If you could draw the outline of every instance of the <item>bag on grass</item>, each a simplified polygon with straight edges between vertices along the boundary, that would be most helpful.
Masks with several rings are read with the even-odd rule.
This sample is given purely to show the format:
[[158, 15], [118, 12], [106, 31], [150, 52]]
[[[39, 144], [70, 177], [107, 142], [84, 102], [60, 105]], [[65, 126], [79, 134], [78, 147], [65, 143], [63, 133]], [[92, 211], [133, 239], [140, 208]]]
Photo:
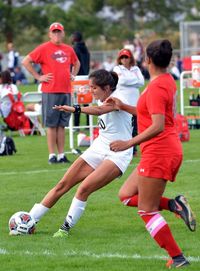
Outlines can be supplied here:
[[0, 140], [0, 156], [11, 155], [12, 155], [17, 152], [15, 145], [14, 140], [10, 137], [3, 136]]
[[30, 134], [31, 130], [31, 126], [29, 118], [24, 114], [25, 110], [25, 108], [24, 104], [21, 100], [21, 93], [18, 93], [17, 97], [17, 101], [15, 101], [14, 97], [12, 94], [8, 94], [9, 98], [12, 103], [12, 106], [11, 111], [7, 117], [5, 118], [4, 119], [5, 122], [11, 130], [15, 131], [19, 130], [23, 130], [24, 132], [24, 134]]

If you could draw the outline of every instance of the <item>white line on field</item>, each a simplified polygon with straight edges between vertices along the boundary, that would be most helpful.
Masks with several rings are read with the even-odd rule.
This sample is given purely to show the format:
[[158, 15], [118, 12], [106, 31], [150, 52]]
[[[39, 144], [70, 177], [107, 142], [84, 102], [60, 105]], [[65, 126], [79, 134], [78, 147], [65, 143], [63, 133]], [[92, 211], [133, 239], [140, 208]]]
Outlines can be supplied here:
[[[92, 253], [88, 251], [77, 252], [73, 250], [68, 252], [63, 252], [63, 256], [68, 256], [87, 257], [100, 259], [105, 258], [115, 258], [126, 259], [145, 260], [165, 260], [169, 258], [169, 257], [157, 255], [147, 256], [145, 256], [138, 254], [129, 255], [116, 253], [102, 253], [100, 254]], [[21, 251], [23, 250], [17, 251], [9, 251], [3, 248], [0, 248], [0, 255], [17, 255], [22, 256], [26, 255], [35, 256], [42, 256], [40, 255], [49, 256], [58, 256], [57, 253], [53, 252], [49, 250], [43, 250], [39, 252], [34, 252], [27, 250]], [[187, 259], [192, 262], [200, 262], [200, 257], [189, 256]], [[61, 256], [60, 252], [59, 251], [59, 256]]]
[[[66, 171], [67, 168], [61, 168], [57, 169], [45, 169], [37, 170], [17, 171], [11, 171], [7, 172], [9, 171], [0, 172], [0, 176], [12, 175], [21, 174], [35, 174], [48, 173], [62, 171]], [[197, 159], [193, 160], [184, 160], [183, 163], [199, 163], [200, 161], [200, 159]], [[131, 167], [135, 167], [138, 165], [133, 163], [132, 163], [128, 166]]]

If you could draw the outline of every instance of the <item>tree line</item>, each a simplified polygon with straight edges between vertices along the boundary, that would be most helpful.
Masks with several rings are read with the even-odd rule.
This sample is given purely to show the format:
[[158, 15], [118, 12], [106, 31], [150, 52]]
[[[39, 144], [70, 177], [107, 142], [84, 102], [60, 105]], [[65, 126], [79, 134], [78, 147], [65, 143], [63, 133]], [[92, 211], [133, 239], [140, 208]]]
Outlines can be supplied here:
[[66, 34], [66, 43], [72, 33], [77, 30], [82, 32], [90, 47], [94, 50], [102, 50], [120, 48], [123, 41], [129, 39], [133, 39], [137, 34], [144, 39], [149, 39], [163, 37], [170, 38], [177, 49], [179, 45], [179, 22], [182, 20], [192, 21], [200, 19], [200, 14], [197, 7], [200, 6], [200, 0], [181, 0], [177, 1], [171, 0], [98, 0], [30, 0], [2, 0], [0, 3], [0, 50], [3, 50], [8, 42], [14, 42], [15, 46], [20, 49], [20, 53], [25, 54], [39, 44], [47, 39], [48, 26], [55, 21], [59, 21], [64, 25]]

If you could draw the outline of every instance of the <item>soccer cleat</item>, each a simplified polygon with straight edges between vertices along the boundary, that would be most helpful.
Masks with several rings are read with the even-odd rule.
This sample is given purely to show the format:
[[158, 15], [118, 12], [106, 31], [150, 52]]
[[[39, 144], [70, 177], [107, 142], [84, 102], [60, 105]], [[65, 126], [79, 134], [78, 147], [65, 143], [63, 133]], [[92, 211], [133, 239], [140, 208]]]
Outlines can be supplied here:
[[55, 234], [54, 232], [53, 238], [66, 238], [69, 234], [69, 232], [61, 229], [59, 229]]
[[64, 157], [56, 161], [59, 163], [70, 163], [70, 162], [67, 158], [65, 155]]
[[191, 264], [187, 261], [187, 260], [183, 255], [179, 255], [181, 256], [176, 257], [173, 259], [168, 260], [167, 264], [166, 262], [166, 266], [168, 269], [175, 268], [180, 268], [185, 267]]
[[195, 231], [196, 229], [196, 221], [195, 216], [187, 200], [183, 195], [180, 195], [175, 198], [175, 207], [174, 212], [183, 219], [185, 223], [190, 230], [191, 231]]
[[57, 158], [58, 157], [55, 156], [51, 157], [48, 161], [49, 164], [56, 164], [57, 162]]
[[20, 235], [18, 231], [14, 230], [11, 230], [9, 233], [10, 236], [15, 236]]

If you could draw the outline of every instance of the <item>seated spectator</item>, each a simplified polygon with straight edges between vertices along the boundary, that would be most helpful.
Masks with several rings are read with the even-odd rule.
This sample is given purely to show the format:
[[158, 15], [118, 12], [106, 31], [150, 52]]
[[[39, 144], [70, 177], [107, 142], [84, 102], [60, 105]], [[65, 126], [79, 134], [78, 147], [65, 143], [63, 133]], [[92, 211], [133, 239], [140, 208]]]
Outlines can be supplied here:
[[24, 84], [28, 84], [28, 81], [24, 73], [21, 69], [21, 67], [17, 66], [19, 67], [15, 67], [14, 69], [14, 73], [13, 82], [17, 85]]
[[20, 92], [19, 91], [16, 85], [12, 83], [12, 80], [10, 72], [7, 70], [5, 71], [3, 71], [0, 75], [0, 110], [3, 117], [4, 118], [6, 118], [9, 114], [11, 110], [12, 104], [8, 96], [9, 93], [15, 95], [16, 95]]

